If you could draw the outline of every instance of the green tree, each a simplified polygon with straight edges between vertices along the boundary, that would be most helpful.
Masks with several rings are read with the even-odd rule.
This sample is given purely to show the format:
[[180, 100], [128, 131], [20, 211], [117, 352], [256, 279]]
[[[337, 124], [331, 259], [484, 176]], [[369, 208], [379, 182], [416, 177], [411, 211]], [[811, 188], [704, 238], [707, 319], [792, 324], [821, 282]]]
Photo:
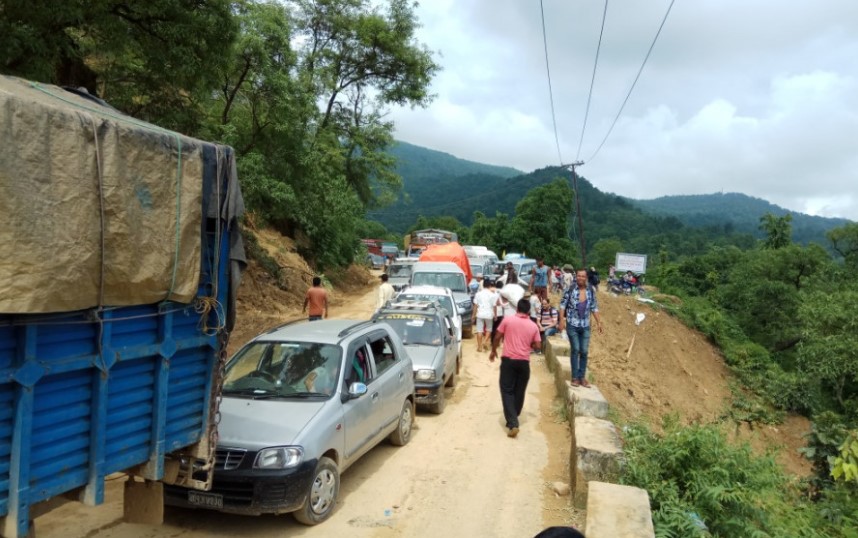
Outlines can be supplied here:
[[852, 283], [851, 287], [842, 287], [835, 292], [823, 290], [816, 290], [807, 294], [799, 309], [802, 331], [802, 336], [798, 350], [800, 363], [807, 372], [830, 388], [842, 411], [848, 408], [847, 400], [858, 393], [858, 318], [855, 314], [858, 310], [858, 287]]
[[566, 179], [558, 178], [552, 182], [532, 189], [516, 204], [516, 213], [511, 222], [510, 247], [525, 252], [531, 257], [542, 256], [548, 264], [562, 264], [575, 259], [577, 252], [575, 246], [566, 235], [569, 214], [572, 202], [573, 192]]
[[791, 243], [792, 226], [791, 228], [792, 215], [788, 214], [778, 217], [770, 213], [766, 213], [760, 219], [760, 228], [767, 236], [763, 243], [763, 247], [767, 249], [777, 249], [785, 247]]
[[623, 251], [623, 245], [621, 240], [615, 236], [610, 238], [600, 239], [593, 245], [590, 263], [598, 269], [603, 271], [607, 276], [607, 268], [616, 263], [616, 254]]
[[858, 270], [858, 223], [850, 222], [842, 227], [831, 230], [826, 234], [832, 245], [833, 249], [844, 258], [846, 265], [852, 270]]
[[114, 106], [131, 115], [188, 133], [194, 133], [200, 126], [203, 115], [201, 104], [216, 85], [216, 72], [226, 59], [236, 31], [230, 0], [149, 0], [145, 2], [130, 2], [126, 0], [73, 0], [66, 2], [33, 2], [22, 0], [4, 0], [0, 14], [0, 72], [55, 84], [86, 88], [91, 93], [107, 100]]

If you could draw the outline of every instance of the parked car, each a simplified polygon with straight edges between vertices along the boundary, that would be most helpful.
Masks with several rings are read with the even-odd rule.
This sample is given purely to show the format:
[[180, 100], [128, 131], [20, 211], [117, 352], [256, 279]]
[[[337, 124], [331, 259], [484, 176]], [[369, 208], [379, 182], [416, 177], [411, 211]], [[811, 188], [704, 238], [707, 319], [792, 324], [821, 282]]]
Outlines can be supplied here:
[[448, 288], [444, 288], [426, 285], [427, 286], [414, 286], [404, 288], [395, 298], [396, 302], [409, 300], [414, 301], [436, 301], [449, 313], [456, 329], [456, 333], [458, 340], [458, 348], [459, 354], [461, 357], [462, 333], [463, 322], [461, 311], [456, 303], [453, 292]]
[[385, 270], [389, 278], [388, 282], [393, 286], [394, 290], [399, 291], [408, 286], [410, 279], [413, 265], [417, 262], [417, 258], [396, 258]]
[[537, 264], [536, 260], [528, 258], [518, 257], [509, 258], [509, 256], [504, 260], [496, 263], [494, 271], [498, 275], [497, 282], [505, 284], [506, 280], [506, 274], [505, 267], [507, 263], [512, 263], [515, 271], [518, 276], [519, 282], [525, 289], [528, 288], [532, 275], [532, 270]]
[[430, 412], [437, 414], [443, 413], [446, 405], [445, 387], [455, 387], [456, 381], [461, 365], [458, 341], [456, 331], [448, 312], [435, 301], [402, 300], [383, 306], [372, 318], [387, 323], [398, 333], [413, 362], [416, 403], [428, 405]]
[[406, 445], [411, 437], [415, 396], [412, 362], [396, 331], [384, 322], [332, 320], [288, 324], [258, 336], [243, 347], [226, 365], [216, 461], [212, 490], [203, 492], [170, 487], [165, 491], [167, 504], [243, 514], [292, 513], [299, 522], [312, 526], [323, 521], [333, 513], [339, 491], [341, 473], [384, 438], [396, 445]]
[[367, 254], [367, 265], [374, 269], [382, 269], [385, 265], [385, 260], [384, 256], [379, 255], [371, 253]]
[[462, 329], [464, 338], [470, 338], [472, 334], [472, 315], [473, 305], [468, 290], [464, 273], [455, 262], [424, 262], [420, 261], [413, 265], [410, 286], [427, 285], [449, 288], [452, 292], [462, 318]]

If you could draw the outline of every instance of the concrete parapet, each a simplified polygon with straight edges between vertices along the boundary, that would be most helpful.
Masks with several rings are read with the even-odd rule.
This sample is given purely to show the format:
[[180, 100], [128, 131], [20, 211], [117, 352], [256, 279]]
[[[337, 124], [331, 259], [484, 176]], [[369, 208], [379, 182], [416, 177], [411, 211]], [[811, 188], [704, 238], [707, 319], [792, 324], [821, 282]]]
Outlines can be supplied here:
[[609, 406], [607, 401], [602, 394], [596, 385], [591, 384], [588, 388], [572, 386], [570, 380], [565, 380], [566, 390], [566, 398], [568, 403], [569, 417], [588, 416], [600, 419], [606, 419], [608, 415]]
[[570, 467], [570, 471], [572, 482], [573, 500], [575, 505], [583, 508], [586, 504], [588, 491], [587, 483], [594, 480], [599, 481], [616, 482], [622, 471], [625, 461], [620, 438], [615, 426], [611, 422], [587, 416], [574, 417], [574, 427], [572, 431], [572, 445]]
[[589, 538], [654, 538], [655, 534], [652, 519], [648, 493], [644, 490], [638, 488], [595, 481], [590, 481], [588, 488], [589, 492], [586, 508], [586, 520], [585, 535]]

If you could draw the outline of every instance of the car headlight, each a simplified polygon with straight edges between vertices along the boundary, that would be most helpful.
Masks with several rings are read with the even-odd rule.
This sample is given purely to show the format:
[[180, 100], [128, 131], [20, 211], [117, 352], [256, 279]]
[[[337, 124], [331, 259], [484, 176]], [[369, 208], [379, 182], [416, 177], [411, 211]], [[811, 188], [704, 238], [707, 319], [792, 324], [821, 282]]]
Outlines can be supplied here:
[[431, 381], [435, 379], [435, 371], [430, 369], [420, 369], [415, 372], [415, 380], [420, 381]]
[[303, 449], [300, 447], [271, 447], [260, 450], [254, 463], [254, 468], [265, 469], [284, 469], [294, 467], [300, 464], [303, 459]]
[[473, 303], [469, 300], [465, 300], [458, 303], [457, 303], [460, 309], [467, 310], [471, 309]]

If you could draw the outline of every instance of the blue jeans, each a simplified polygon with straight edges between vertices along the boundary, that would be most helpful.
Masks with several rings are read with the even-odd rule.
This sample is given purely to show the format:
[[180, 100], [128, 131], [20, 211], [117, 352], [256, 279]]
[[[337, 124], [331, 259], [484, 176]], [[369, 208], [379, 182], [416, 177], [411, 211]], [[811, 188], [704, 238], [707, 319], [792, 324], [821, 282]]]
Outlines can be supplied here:
[[567, 333], [571, 349], [570, 359], [573, 379], [584, 379], [586, 374], [587, 361], [590, 336], [591, 332], [589, 327], [576, 327], [566, 326]]

